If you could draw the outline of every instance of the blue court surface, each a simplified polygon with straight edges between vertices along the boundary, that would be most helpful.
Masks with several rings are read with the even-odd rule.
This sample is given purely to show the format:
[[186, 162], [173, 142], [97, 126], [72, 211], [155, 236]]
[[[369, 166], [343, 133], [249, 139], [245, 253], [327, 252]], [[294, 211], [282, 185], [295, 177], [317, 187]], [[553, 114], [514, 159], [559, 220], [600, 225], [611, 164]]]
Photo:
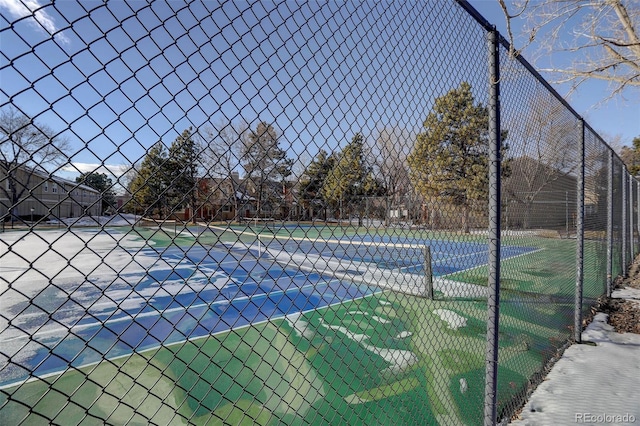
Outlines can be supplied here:
[[[79, 367], [130, 354], [210, 335], [299, 312], [304, 312], [363, 297], [383, 290], [377, 287], [359, 284], [333, 276], [325, 271], [309, 272], [283, 262], [276, 262], [270, 252], [291, 250], [304, 256], [309, 255], [348, 259], [352, 261], [372, 263], [379, 269], [401, 269], [407, 273], [420, 274], [425, 260], [420, 246], [429, 245], [431, 249], [433, 276], [440, 276], [485, 265], [487, 261], [487, 244], [480, 244], [444, 241], [412, 241], [418, 248], [403, 248], [393, 251], [360, 244], [352, 239], [343, 247], [295, 242], [282, 243], [265, 239], [259, 244], [221, 244], [211, 247], [194, 246], [188, 249], [173, 246], [161, 252], [146, 248], [147, 255], [158, 257], [158, 268], [149, 268], [146, 273], [126, 276], [120, 274], [106, 292], [88, 283], [84, 285], [83, 306], [75, 303], [73, 307], [74, 326], [63, 326], [61, 322], [47, 322], [55, 328], [40, 329], [29, 337], [29, 357], [6, 367], [0, 385], [4, 387], [38, 376], [59, 374], [72, 367]], [[514, 246], [502, 248], [503, 259], [531, 252], [535, 248]], [[24, 344], [16, 341], [23, 338], [4, 339], [0, 333], [0, 343]], [[366, 243], [398, 243], [387, 238]], [[43, 318], [33, 320], [43, 324]]]

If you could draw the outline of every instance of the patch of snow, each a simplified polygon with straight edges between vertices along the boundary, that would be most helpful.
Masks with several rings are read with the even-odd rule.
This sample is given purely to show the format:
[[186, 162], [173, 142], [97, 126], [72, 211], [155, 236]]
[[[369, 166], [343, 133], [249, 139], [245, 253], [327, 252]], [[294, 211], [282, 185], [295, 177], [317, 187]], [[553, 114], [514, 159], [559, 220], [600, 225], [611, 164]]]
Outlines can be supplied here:
[[467, 319], [453, 311], [445, 309], [437, 309], [433, 311], [434, 314], [439, 316], [441, 320], [447, 323], [449, 328], [455, 330], [467, 326]]
[[640, 290], [629, 287], [624, 288], [613, 290], [611, 297], [615, 298], [640, 301]]
[[485, 286], [450, 280], [440, 277], [433, 277], [433, 285], [434, 289], [442, 292], [447, 297], [457, 297], [480, 298], [486, 298], [488, 294], [488, 288]]
[[[522, 411], [519, 420], [511, 423], [517, 425], [537, 425], [594, 423], [607, 424], [627, 424], [640, 422], [640, 404], [637, 399], [640, 394], [640, 335], [631, 333], [617, 333], [607, 322], [607, 314], [598, 313], [592, 322], [582, 334], [583, 342], [595, 343], [595, 347], [588, 344], [575, 344], [569, 347], [544, 380], [533, 393]], [[627, 288], [613, 293], [617, 297], [624, 296], [630, 299], [640, 300], [640, 289]]]
[[101, 226], [130, 226], [135, 224], [141, 217], [131, 214], [118, 214], [111, 216], [86, 216], [58, 219], [50, 219], [46, 222], [49, 224], [63, 224], [67, 227], [72, 227], [76, 226], [80, 227]]
[[464, 394], [467, 392], [468, 388], [468, 384], [465, 378], [461, 378], [459, 379], [460, 387], [460, 391], [463, 395]]
[[301, 312], [297, 312], [289, 314], [284, 317], [287, 322], [293, 329], [297, 337], [303, 337], [311, 340], [315, 335], [314, 329], [310, 327], [308, 322], [304, 321], [300, 318], [302, 314]]
[[[108, 317], [113, 322], [120, 311], [136, 313], [160, 298], [174, 298], [181, 294], [220, 289], [235, 282], [225, 273], [202, 264], [197, 265], [181, 257], [160, 259], [157, 252], [148, 247], [148, 242], [137, 235], [113, 230], [104, 231], [86, 228], [16, 231], [3, 233], [0, 242], [0, 303], [4, 312], [0, 317], [0, 339], [5, 354], [10, 354], [12, 364], [19, 364], [34, 357], [43, 344], [53, 347], [71, 331], [95, 325], [95, 320], [88, 326], [85, 320], [88, 314]], [[169, 280], [155, 280], [153, 274], [169, 277], [174, 273], [182, 277]], [[159, 314], [154, 310], [147, 314], [137, 313], [139, 317]], [[6, 368], [8, 361], [4, 358], [0, 363], [0, 369]]]
[[391, 321], [375, 315], [372, 315], [371, 318], [379, 323], [384, 324], [391, 323]]
[[396, 375], [404, 371], [418, 362], [418, 357], [411, 351], [405, 350], [382, 348], [365, 343], [370, 338], [365, 334], [359, 334], [351, 332], [348, 328], [340, 326], [336, 326], [328, 324], [321, 319], [320, 324], [328, 328], [338, 331], [359, 344], [369, 351], [378, 355], [384, 359], [390, 365], [380, 373]]

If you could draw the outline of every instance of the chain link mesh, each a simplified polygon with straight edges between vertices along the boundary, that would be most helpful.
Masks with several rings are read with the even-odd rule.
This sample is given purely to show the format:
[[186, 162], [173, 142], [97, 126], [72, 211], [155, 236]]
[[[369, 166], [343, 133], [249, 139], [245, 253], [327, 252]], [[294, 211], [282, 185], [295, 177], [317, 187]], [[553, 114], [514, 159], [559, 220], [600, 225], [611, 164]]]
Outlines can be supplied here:
[[[53, 2], [40, 5], [18, 0], [1, 6], [0, 177], [0, 424], [481, 424], [486, 382], [489, 71], [486, 30], [462, 4], [437, 2]], [[578, 212], [581, 120], [524, 61], [511, 59], [501, 46], [502, 195], [499, 362], [497, 390], [497, 417], [508, 420], [542, 377], [548, 364], [572, 340], [577, 244], [583, 243], [584, 261], [581, 308], [585, 318], [614, 276], [622, 274], [638, 248], [638, 185], [603, 140], [588, 127], [585, 132], [584, 212]], [[584, 236], [576, 233], [578, 219], [584, 219]]]

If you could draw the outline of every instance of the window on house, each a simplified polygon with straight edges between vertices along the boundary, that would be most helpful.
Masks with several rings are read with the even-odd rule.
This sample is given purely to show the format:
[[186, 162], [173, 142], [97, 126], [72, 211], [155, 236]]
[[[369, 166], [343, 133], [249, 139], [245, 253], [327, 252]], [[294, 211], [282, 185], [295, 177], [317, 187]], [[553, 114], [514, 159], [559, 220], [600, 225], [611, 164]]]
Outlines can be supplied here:
[[58, 188], [56, 183], [52, 183], [52, 193], [56, 193], [58, 192]]
[[44, 192], [48, 192], [48, 182], [44, 182], [43, 190]]

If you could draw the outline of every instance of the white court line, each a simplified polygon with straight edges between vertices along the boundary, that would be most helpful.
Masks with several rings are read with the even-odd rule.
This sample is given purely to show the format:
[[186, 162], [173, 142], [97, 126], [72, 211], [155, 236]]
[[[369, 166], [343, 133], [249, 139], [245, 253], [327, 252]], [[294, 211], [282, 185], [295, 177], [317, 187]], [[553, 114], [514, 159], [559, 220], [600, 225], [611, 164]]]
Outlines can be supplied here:
[[[486, 264], [483, 264], [464, 269], [439, 276], [440, 277], [445, 277], [463, 272], [465, 272], [469, 271], [483, 267], [487, 267], [488, 263], [484, 263]], [[545, 250], [544, 248], [540, 248], [524, 253], [510, 257], [506, 259], [501, 259], [501, 262], [505, 261], [509, 261], [517, 258], [532, 254]], [[487, 254], [490, 250], [486, 250]]]
[[[139, 318], [144, 318], [164, 315], [187, 310], [193, 308], [197, 309], [206, 306], [214, 306], [233, 303], [233, 301], [240, 301], [264, 298], [270, 295], [275, 296], [296, 290], [300, 290], [316, 286], [320, 283], [316, 283], [300, 287], [295, 287], [285, 290], [280, 290], [262, 294], [240, 297], [208, 303], [204, 303], [161, 310], [156, 310], [152, 312], [140, 313], [103, 321], [98, 321], [87, 324], [78, 324], [72, 325], [68, 328], [60, 327], [37, 332], [26, 336], [23, 335], [1, 340], [0, 342], [10, 342], [62, 333], [68, 333], [88, 329], [95, 327], [102, 326], [135, 320]], [[253, 284], [260, 285], [260, 283], [269, 282], [275, 283], [275, 280], [271, 279], [256, 281], [248, 272], [247, 277], [251, 280], [242, 284], [235, 283], [228, 287], [239, 288], [244, 284]], [[218, 263], [216, 265], [222, 265], [226, 263], [237, 265], [239, 261], [245, 259], [230, 259], [229, 261]], [[288, 277], [292, 280], [297, 278], [306, 277], [310, 274], [301, 273]], [[201, 264], [188, 260], [190, 265], [197, 266]], [[327, 284], [340, 280], [333, 279], [322, 283]], [[327, 275], [322, 271], [318, 271], [320, 276]], [[139, 293], [132, 291], [133, 296]], [[96, 306], [92, 304], [89, 308]], [[113, 310], [110, 314], [117, 312]], [[234, 279], [230, 274], [229, 278]], [[154, 294], [153, 297], [160, 297]], [[265, 268], [265, 273], [269, 270]]]
[[[0, 390], [12, 388], [23, 384], [57, 376], [61, 376], [67, 372], [73, 370], [77, 370], [98, 365], [107, 360], [112, 361], [129, 357], [134, 353], [133, 352], [113, 357], [107, 358], [73, 367], [67, 367], [58, 371], [44, 374], [33, 377], [26, 380], [21, 380], [0, 386]], [[178, 345], [182, 345], [187, 342], [218, 335], [234, 330], [238, 330], [266, 323], [273, 320], [279, 320], [291, 314], [283, 314], [280, 316], [274, 317], [255, 322], [242, 325], [236, 327], [232, 326], [226, 330], [222, 330], [212, 334], [203, 336], [191, 337], [166, 344], [156, 346], [138, 351], [134, 351], [138, 354], [143, 354], [148, 352], [155, 351], [162, 346], [167, 348]], [[320, 309], [324, 309], [343, 304], [344, 302], [340, 301], [318, 308], [312, 308], [307, 310], [299, 311], [302, 314]], [[379, 288], [371, 293], [352, 299], [348, 301], [356, 301], [385, 291]], [[325, 283], [329, 284], [335, 281], [341, 280], [333, 279]]]
[[[199, 308], [209, 306], [228, 305], [236, 301], [240, 301], [266, 298], [272, 295], [286, 294], [295, 290], [300, 290], [315, 287], [320, 283], [316, 283], [298, 287], [294, 287], [284, 290], [280, 290], [259, 294], [247, 296], [235, 297], [231, 299], [217, 301], [209, 303], [204, 303], [161, 310], [156, 310], [152, 312], [140, 313], [132, 315], [130, 314], [124, 317], [98, 322], [98, 321], [87, 324], [73, 325], [67, 328], [61, 327], [38, 332], [24, 336], [18, 336], [0, 340], [0, 342], [10, 342], [38, 337], [64, 332], [78, 331], [95, 327], [124, 322], [133, 321], [139, 318], [154, 317], [181, 311], [185, 311], [192, 308]], [[309, 276], [306, 274], [299, 274], [290, 278], [296, 278]], [[321, 284], [328, 284], [336, 280], [323, 281]], [[234, 286], [239, 288], [242, 284], [235, 284]], [[271, 281], [275, 282], [275, 280], [266, 280], [260, 282]], [[259, 284], [257, 281], [249, 282]], [[114, 310], [112, 313], [118, 312]]]

